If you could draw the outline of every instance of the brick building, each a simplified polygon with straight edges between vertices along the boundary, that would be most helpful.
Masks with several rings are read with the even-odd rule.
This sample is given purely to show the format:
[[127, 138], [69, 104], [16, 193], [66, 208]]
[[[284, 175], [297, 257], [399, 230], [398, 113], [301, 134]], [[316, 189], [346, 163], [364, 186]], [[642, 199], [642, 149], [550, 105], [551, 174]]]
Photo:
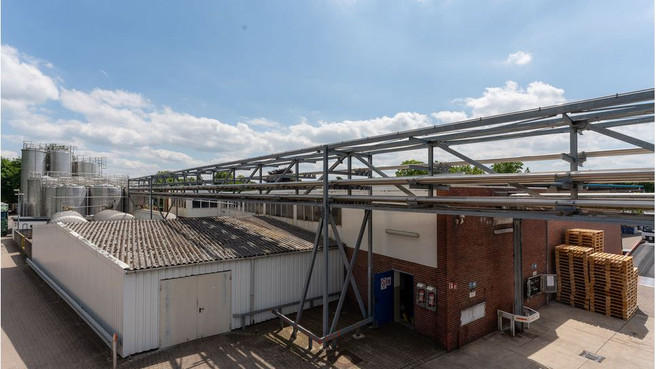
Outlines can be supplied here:
[[[513, 238], [513, 219], [406, 212], [373, 211], [373, 275], [377, 278], [387, 276], [392, 278], [393, 297], [385, 301], [376, 298], [375, 306], [376, 314], [386, 309], [388, 319], [406, 324], [418, 332], [435, 340], [449, 351], [462, 346], [495, 330], [497, 322], [497, 309], [513, 313], [514, 297]], [[588, 228], [605, 230], [605, 252], [622, 253], [620, 225], [561, 221], [530, 220], [524, 219], [521, 224], [523, 284], [534, 274], [555, 274], [554, 251], [556, 246], [563, 243], [565, 230], [569, 228]], [[292, 205], [264, 205], [247, 206], [246, 211], [267, 214], [314, 232], [320, 213], [317, 207], [313, 211]], [[364, 213], [362, 209], [333, 209], [341, 239], [344, 243], [350, 261]], [[367, 302], [367, 236], [366, 231], [353, 273], [363, 300]], [[474, 187], [453, 187], [447, 192], [437, 191], [436, 196], [484, 196], [503, 195], [509, 188]], [[435, 311], [415, 304], [417, 282], [435, 288], [437, 300]], [[546, 304], [549, 298], [555, 299], [555, 295], [540, 294], [524, 300], [524, 306], [536, 309]], [[472, 313], [475, 308], [477, 312], [466, 325], [461, 323], [461, 313]], [[398, 189], [377, 190], [379, 194], [399, 195]], [[349, 301], [356, 307], [355, 297], [349, 289]], [[420, 190], [413, 190], [419, 195], [426, 195]]]
[[[374, 212], [374, 240], [373, 275], [394, 270], [394, 284], [397, 289], [402, 287], [397, 278], [411, 277], [414, 287], [419, 283], [436, 287], [437, 302], [435, 311], [413, 304], [412, 320], [405, 322], [418, 332], [434, 339], [448, 351], [458, 348], [495, 330], [497, 323], [497, 310], [513, 311], [514, 296], [512, 219], [411, 213]], [[522, 220], [521, 231], [522, 239], [523, 281], [535, 274], [555, 273], [554, 252], [555, 246], [563, 243], [565, 230], [569, 228], [581, 228], [604, 229], [606, 252], [621, 253], [621, 234], [619, 225], [594, 223], [535, 220]], [[363, 300], [367, 300], [367, 252], [361, 249], [354, 272]], [[342, 237], [348, 245], [352, 246], [353, 230], [348, 227], [357, 227], [357, 221], [348, 221], [360, 211], [345, 209], [343, 215]], [[449, 196], [490, 196], [493, 190], [488, 188], [451, 188]], [[466, 324], [461, 324], [461, 313], [477, 305], [483, 312], [483, 316]], [[525, 306], [535, 309], [547, 304], [547, 295], [541, 294], [524, 300]], [[398, 313], [401, 296], [395, 291], [394, 308], [396, 321], [405, 321]], [[390, 234], [389, 230], [399, 228], [409, 234], [417, 233], [419, 237], [406, 237]], [[354, 250], [350, 246], [347, 250], [350, 259]]]

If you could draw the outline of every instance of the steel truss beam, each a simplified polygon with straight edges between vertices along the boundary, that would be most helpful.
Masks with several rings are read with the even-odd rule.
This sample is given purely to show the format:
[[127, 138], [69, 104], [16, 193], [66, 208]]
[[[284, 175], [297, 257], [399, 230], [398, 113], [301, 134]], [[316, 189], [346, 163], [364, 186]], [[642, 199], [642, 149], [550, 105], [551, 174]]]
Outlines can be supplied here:
[[[129, 179], [127, 192], [132, 196], [145, 196], [152, 202], [154, 197], [220, 199], [229, 201], [321, 206], [322, 216], [317, 227], [311, 263], [294, 321], [278, 311], [273, 312], [284, 322], [293, 326], [292, 337], [300, 330], [313, 341], [326, 346], [338, 337], [373, 322], [372, 278], [373, 274], [373, 210], [487, 217], [511, 217], [516, 219], [516, 227], [520, 227], [519, 219], [549, 219], [627, 224], [653, 224], [653, 216], [643, 214], [654, 209], [654, 200], [640, 196], [617, 194], [594, 195], [578, 192], [580, 185], [590, 183], [654, 182], [654, 168], [582, 171], [578, 168], [586, 158], [654, 153], [654, 144], [641, 138], [617, 132], [609, 128], [654, 123], [654, 88], [559, 105], [438, 125], [278, 153]], [[455, 150], [455, 146], [491, 142], [499, 142], [554, 134], [569, 134], [569, 152], [482, 160]], [[322, 335], [315, 334], [300, 325], [310, 281], [319, 247], [323, 248], [323, 306]], [[384, 171], [400, 168], [373, 166], [373, 155], [408, 152], [414, 150], [426, 150], [428, 176], [390, 177]], [[348, 259], [331, 211], [334, 207], [365, 210], [352, 259]], [[537, 173], [497, 174], [484, 164], [528, 160], [566, 160], [570, 165], [568, 171]], [[329, 230], [332, 229], [346, 274], [342, 282], [336, 313], [331, 322], [329, 311]], [[439, 148], [488, 173], [483, 175], [434, 174], [434, 146]], [[518, 190], [533, 193], [534, 197], [518, 194], [502, 197], [474, 197], [434, 196], [434, 188], [445, 186], [496, 186], [495, 190], [512, 194]], [[600, 133], [638, 147], [633, 149], [615, 149], [584, 153], [579, 151], [578, 136], [589, 131]], [[364, 320], [337, 331], [340, 314], [349, 285], [353, 289]], [[367, 284], [368, 298], [366, 309], [352, 274], [367, 230]], [[262, 167], [286, 168], [272, 183], [263, 183]], [[396, 186], [405, 196], [373, 195], [376, 186]], [[570, 190], [568, 194], [537, 193], [535, 188], [526, 186], [552, 187]], [[216, 172], [230, 172], [233, 184], [224, 179], [220, 184], [214, 184]], [[248, 182], [254, 180], [259, 183], [235, 184], [237, 172], [249, 173]], [[522, 312], [521, 287], [517, 279], [515, 310]], [[428, 195], [418, 196], [408, 189], [411, 185], [429, 189]], [[296, 182], [280, 181], [294, 166]], [[316, 171], [319, 162], [322, 168], [316, 172], [300, 172], [300, 165]], [[174, 178], [174, 183], [154, 183], [161, 178]], [[362, 163], [363, 168], [353, 168], [352, 158]], [[311, 174], [322, 174], [316, 181], [304, 177]], [[337, 174], [346, 174], [346, 179], [329, 178]], [[193, 184], [185, 181], [191, 175], [197, 179]], [[321, 187], [322, 193], [312, 194], [313, 189]], [[175, 183], [181, 177], [186, 183]], [[515, 267], [515, 278], [520, 277]], [[514, 249], [521, 251], [521, 244]]]

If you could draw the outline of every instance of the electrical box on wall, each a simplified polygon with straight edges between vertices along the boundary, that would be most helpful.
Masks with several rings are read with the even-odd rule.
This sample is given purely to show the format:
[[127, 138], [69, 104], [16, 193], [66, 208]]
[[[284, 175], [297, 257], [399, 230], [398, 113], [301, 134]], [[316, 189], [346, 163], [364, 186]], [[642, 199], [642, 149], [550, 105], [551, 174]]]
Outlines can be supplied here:
[[436, 288], [433, 286], [427, 286], [426, 289], [426, 308], [430, 310], [435, 311], [436, 309], [437, 297], [436, 292]]
[[426, 292], [426, 285], [423, 283], [417, 283], [416, 286], [416, 304], [421, 307], [426, 307], [426, 297], [427, 299]]
[[542, 293], [557, 293], [556, 274], [540, 274], [528, 278], [527, 282], [526, 291], [526, 297], [529, 298], [535, 295]]

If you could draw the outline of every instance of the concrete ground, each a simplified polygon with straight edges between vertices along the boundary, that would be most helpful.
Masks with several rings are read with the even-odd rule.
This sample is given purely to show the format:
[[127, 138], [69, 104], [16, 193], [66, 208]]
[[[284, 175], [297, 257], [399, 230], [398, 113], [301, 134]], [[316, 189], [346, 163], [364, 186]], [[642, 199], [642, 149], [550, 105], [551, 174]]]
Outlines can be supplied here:
[[[375, 329], [363, 328], [365, 338], [357, 340], [349, 336], [341, 339], [336, 350], [321, 351], [316, 348], [306, 351], [307, 339], [300, 334], [294, 344], [289, 343], [290, 328], [280, 329], [277, 319], [240, 330], [126, 358], [119, 360], [119, 368], [315, 368], [320, 367], [353, 368], [595, 368], [654, 368], [654, 288], [640, 285], [639, 290], [639, 310], [631, 320], [625, 321], [574, 308], [554, 302], [540, 310], [541, 318], [524, 333], [514, 338], [507, 333], [496, 332], [448, 354], [431, 341], [402, 326], [394, 324]], [[1, 303], [2, 348], [1, 368], [111, 368], [110, 350], [64, 301], [25, 264], [25, 259], [6, 237], [2, 241], [1, 270], [2, 296]], [[320, 324], [320, 310], [306, 311], [303, 324], [312, 328]], [[605, 356], [601, 363], [593, 362], [578, 355], [584, 350]], [[348, 312], [343, 318], [345, 324], [358, 318], [356, 313]]]
[[[639, 311], [629, 320], [625, 321], [554, 302], [539, 310], [541, 316], [539, 320], [531, 324], [530, 329], [514, 338], [507, 333], [495, 332], [460, 349], [440, 356], [420, 366], [422, 368], [446, 368], [453, 369], [479, 367], [490, 368], [600, 368], [654, 368], [654, 287], [639, 285], [638, 292]], [[583, 350], [606, 357], [600, 364], [580, 356]]]

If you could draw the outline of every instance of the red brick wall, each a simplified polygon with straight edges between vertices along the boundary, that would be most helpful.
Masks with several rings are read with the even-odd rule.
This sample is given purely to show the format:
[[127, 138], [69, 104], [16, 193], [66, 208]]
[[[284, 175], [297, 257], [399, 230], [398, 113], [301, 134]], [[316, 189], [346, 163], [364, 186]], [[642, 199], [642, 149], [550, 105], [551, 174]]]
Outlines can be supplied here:
[[[437, 269], [423, 265], [397, 259], [374, 253], [373, 262], [373, 274], [379, 273], [391, 270], [395, 270], [407, 273], [413, 275], [415, 285], [420, 282], [429, 285], [435, 286], [437, 282]], [[437, 323], [437, 313], [414, 304], [414, 328], [417, 332], [435, 339], [437, 338], [435, 334]], [[356, 263], [353, 273], [366, 309], [368, 299], [367, 282], [367, 252], [360, 249]], [[352, 289], [349, 289], [348, 295], [350, 303], [357, 308], [357, 303], [354, 295]], [[354, 250], [350, 248], [346, 248], [347, 255], [350, 261]]]
[[[528, 220], [522, 220], [522, 252], [523, 260], [522, 264], [524, 287], [528, 278], [535, 274], [546, 274], [548, 271], [548, 265], [553, 258], [553, 253], [548, 257], [549, 250], [547, 246], [547, 221], [541, 220]], [[547, 303], [547, 298], [546, 294], [539, 294], [527, 299], [525, 294], [524, 305], [530, 308], [537, 309], [543, 306]]]
[[[434, 339], [449, 352], [493, 331], [497, 328], [497, 310], [513, 312], [514, 298], [513, 255], [513, 233], [493, 234], [494, 229], [513, 227], [511, 224], [495, 226], [493, 218], [466, 216], [461, 224], [456, 224], [457, 216], [445, 215], [436, 215], [437, 243], [437, 269], [402, 260], [374, 254], [373, 274], [394, 269], [414, 275], [414, 283], [420, 282], [437, 287], [437, 311], [433, 312], [415, 305], [415, 330]], [[524, 291], [527, 278], [534, 274], [554, 273], [554, 247], [563, 242], [565, 228], [605, 229], [606, 252], [621, 252], [621, 234], [620, 226], [590, 223], [534, 220], [522, 220], [522, 259], [523, 275], [522, 290]], [[360, 251], [354, 274], [364, 301], [367, 301], [367, 285], [366, 252]], [[460, 311], [482, 302], [486, 303], [485, 317], [460, 327]], [[495, 189], [469, 187], [465, 188], [453, 188], [448, 191], [437, 191], [437, 195], [460, 196], [492, 196]], [[526, 306], [536, 309], [547, 303], [547, 296], [542, 294], [523, 301]], [[470, 297], [469, 282], [476, 282], [475, 296]], [[449, 283], [455, 283], [456, 289], [449, 289]], [[354, 250], [346, 249], [350, 259]], [[351, 302], [355, 301], [351, 290], [349, 294]]]

